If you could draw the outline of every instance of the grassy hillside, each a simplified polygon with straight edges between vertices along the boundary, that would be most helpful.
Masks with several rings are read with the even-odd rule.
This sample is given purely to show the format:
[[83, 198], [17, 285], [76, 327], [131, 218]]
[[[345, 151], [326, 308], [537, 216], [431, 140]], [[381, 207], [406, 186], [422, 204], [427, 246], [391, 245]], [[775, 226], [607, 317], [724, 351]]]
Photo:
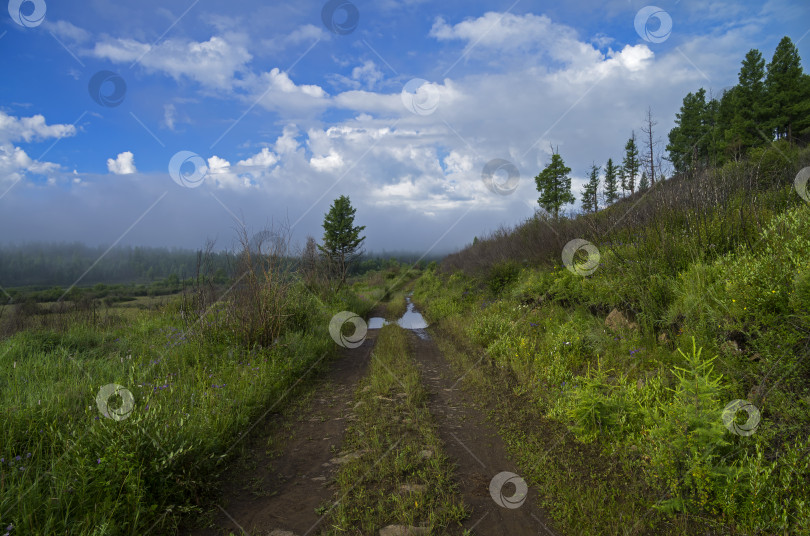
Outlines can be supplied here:
[[[470, 370], [469, 380], [507, 394], [511, 402], [495, 413], [530, 484], [544, 490], [547, 507], [563, 527], [576, 534], [688, 533], [708, 528], [721, 533], [810, 533], [809, 487], [810, 403], [810, 207], [792, 187], [796, 172], [810, 162], [810, 152], [776, 144], [753, 152], [748, 160], [658, 183], [649, 193], [629, 198], [593, 215], [556, 222], [535, 218], [512, 230], [502, 230], [431, 268], [416, 284], [415, 300], [457, 350], [461, 370]], [[579, 250], [567, 270], [561, 258], [565, 244], [576, 237], [593, 243], [599, 256]]]

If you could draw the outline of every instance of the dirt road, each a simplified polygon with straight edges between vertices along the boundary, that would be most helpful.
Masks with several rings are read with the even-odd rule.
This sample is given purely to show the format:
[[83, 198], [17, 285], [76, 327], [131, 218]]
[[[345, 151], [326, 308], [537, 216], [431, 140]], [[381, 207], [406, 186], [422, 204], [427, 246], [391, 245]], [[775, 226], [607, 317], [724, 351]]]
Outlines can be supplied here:
[[[366, 373], [378, 330], [372, 329], [361, 347], [352, 350], [344, 349], [325, 375], [315, 386], [312, 400], [291, 411], [292, 416], [276, 415], [276, 422], [268, 426], [266, 435], [259, 434], [252, 440], [246, 457], [230, 475], [215, 520], [215, 527], [192, 532], [201, 536], [219, 536], [230, 532], [264, 536], [306, 536], [318, 534], [324, 522], [322, 514], [336, 498], [333, 477], [341, 462], [338, 458], [348, 420], [353, 419], [354, 392], [360, 380]], [[509, 461], [504, 442], [484, 416], [486, 409], [475, 404], [474, 395], [464, 391], [458, 377], [426, 330], [408, 330], [409, 352], [419, 369], [422, 382], [429, 396], [428, 408], [436, 424], [446, 454], [456, 466], [455, 474], [461, 497], [472, 513], [463, 526], [473, 535], [554, 535], [550, 524], [536, 505], [537, 492], [529, 488], [525, 494], [520, 493], [521, 481], [514, 464]], [[268, 436], [276, 439], [268, 454]]]
[[[461, 383], [433, 340], [411, 332], [409, 339], [413, 356], [421, 372], [424, 384], [429, 394], [429, 409], [438, 426], [440, 436], [445, 445], [445, 452], [457, 465], [456, 474], [464, 502], [473, 510], [465, 525], [473, 534], [488, 535], [502, 534], [517, 535], [555, 534], [550, 528], [550, 524], [536, 507], [536, 492], [529, 487], [524, 503], [520, 504], [520, 497], [516, 497], [511, 501], [503, 500], [504, 506], [499, 506], [490, 494], [490, 483], [495, 476], [504, 471], [517, 473], [515, 465], [508, 460], [504, 443], [495, 430], [486, 420], [482, 411], [473, 405], [472, 396], [461, 388]], [[505, 483], [501, 491], [506, 499], [514, 495], [518, 481], [514, 479], [509, 483]]]
[[230, 475], [215, 523], [217, 528], [200, 530], [193, 533], [202, 536], [217, 536], [231, 532], [240, 535], [242, 530], [251, 535], [315, 535], [323, 519], [315, 510], [333, 499], [332, 477], [338, 466], [332, 462], [340, 448], [348, 419], [352, 418], [353, 393], [358, 382], [366, 373], [377, 330], [370, 330], [362, 346], [355, 349], [342, 349], [339, 358], [332, 362], [325, 378], [317, 383], [312, 401], [295, 411], [287, 433], [277, 423], [269, 425], [275, 434], [288, 433], [286, 437], [277, 438], [272, 451], [281, 455], [268, 455], [266, 438], [258, 437], [252, 440], [248, 455]]

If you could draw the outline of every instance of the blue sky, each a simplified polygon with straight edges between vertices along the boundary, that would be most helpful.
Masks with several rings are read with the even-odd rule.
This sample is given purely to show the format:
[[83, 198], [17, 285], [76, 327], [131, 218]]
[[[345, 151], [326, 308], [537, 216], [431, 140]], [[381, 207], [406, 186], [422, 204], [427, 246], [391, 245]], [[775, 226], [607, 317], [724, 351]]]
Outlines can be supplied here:
[[[287, 222], [298, 244], [309, 234], [320, 239], [322, 218], [333, 198], [349, 194], [366, 231], [368, 250], [451, 251], [502, 225], [513, 225], [530, 216], [537, 207], [534, 180], [556, 146], [571, 169], [577, 198], [590, 164], [618, 158], [632, 130], [639, 134], [648, 105], [655, 117], [662, 150], [684, 94], [702, 87], [717, 93], [735, 83], [740, 61], [749, 48], [760, 48], [767, 61], [783, 34], [796, 41], [807, 72], [810, 55], [810, 7], [805, 1], [736, 2], [660, 1], [650, 10], [644, 1], [498, 2], [351, 1], [309, 2], [210, 1], [70, 2], [12, 0], [0, 16], [0, 66], [5, 74], [0, 91], [0, 242], [61, 241], [200, 247], [208, 237], [229, 248], [240, 225], [253, 229]], [[481, 173], [494, 158], [510, 162], [520, 175], [515, 188], [487, 188]]]

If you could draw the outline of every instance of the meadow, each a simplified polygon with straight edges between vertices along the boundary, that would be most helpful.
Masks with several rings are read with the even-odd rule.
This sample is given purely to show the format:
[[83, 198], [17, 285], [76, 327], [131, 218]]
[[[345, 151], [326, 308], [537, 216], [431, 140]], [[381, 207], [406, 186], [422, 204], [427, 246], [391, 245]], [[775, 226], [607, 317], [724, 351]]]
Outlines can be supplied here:
[[[27, 328], [0, 340], [0, 525], [12, 534], [123, 534], [172, 533], [192, 514], [204, 513], [219, 490], [218, 476], [239, 453], [243, 439], [257, 419], [282, 411], [303, 383], [323, 370], [337, 349], [326, 328], [333, 313], [349, 308], [363, 315], [370, 305], [347, 290], [321, 297], [298, 282], [289, 282], [273, 302], [275, 322], [264, 322], [268, 334], [254, 330], [246, 315], [249, 284], [216, 291], [205, 304], [189, 293], [160, 298], [142, 297], [109, 306], [80, 307], [70, 302], [40, 305], [26, 316]], [[262, 292], [282, 287], [266, 285]]]

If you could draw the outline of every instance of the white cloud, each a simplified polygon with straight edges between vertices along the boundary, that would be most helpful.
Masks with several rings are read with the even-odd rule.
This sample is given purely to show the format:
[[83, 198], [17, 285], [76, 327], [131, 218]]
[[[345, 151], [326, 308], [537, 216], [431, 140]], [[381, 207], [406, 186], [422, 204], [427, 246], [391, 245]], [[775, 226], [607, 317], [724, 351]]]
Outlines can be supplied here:
[[115, 160], [111, 158], [107, 160], [107, 167], [109, 172], [115, 174], [119, 175], [132, 174], [137, 172], [134, 161], [134, 157], [133, 153], [129, 151], [119, 153]]
[[239, 85], [248, 95], [246, 100], [252, 103], [257, 102], [266, 109], [278, 112], [281, 114], [300, 113], [314, 114], [325, 110], [329, 103], [328, 95], [319, 85], [305, 84], [298, 85], [292, 81], [288, 74], [276, 67], [267, 72], [257, 75], [253, 74], [247, 75]]
[[59, 138], [73, 136], [76, 134], [76, 129], [73, 125], [59, 124], [47, 125], [44, 116], [39, 114], [29, 117], [17, 118], [0, 111], [0, 143], [23, 141], [27, 142], [44, 140], [50, 138]]
[[212, 182], [220, 189], [238, 189], [251, 186], [250, 178], [245, 175], [240, 176], [237, 170], [233, 169], [229, 161], [213, 154], [207, 161], [208, 165], [208, 173], [206, 177], [206, 182]]
[[327, 155], [320, 157], [311, 157], [310, 164], [315, 171], [326, 172], [334, 171], [340, 169], [343, 165], [343, 160], [340, 154], [333, 150], [331, 150]]
[[[265, 72], [257, 72], [248, 67], [254, 56], [248, 51], [249, 39], [245, 34], [231, 32], [224, 35], [216, 35], [203, 42], [174, 39], [168, 39], [154, 46], [131, 38], [113, 38], [106, 35], [91, 48], [80, 53], [128, 65], [136, 64], [147, 71], [165, 74], [179, 81], [185, 79], [194, 80], [206, 89], [220, 91], [248, 102], [252, 106], [258, 103], [264, 108], [285, 114], [307, 112], [311, 115], [324, 110], [329, 102], [329, 96], [320, 86], [313, 84], [296, 84], [287, 73], [277, 67]], [[318, 34], [322, 31], [311, 25], [305, 25], [288, 37], [292, 42], [303, 41]], [[361, 71], [357, 76], [364, 76], [367, 81], [374, 78], [373, 72]], [[171, 130], [174, 123], [166, 116], [163, 123]]]
[[76, 135], [76, 129], [73, 125], [61, 124], [48, 125], [43, 115], [37, 115], [19, 118], [0, 111], [0, 183], [16, 184], [28, 173], [39, 175], [49, 175], [57, 172], [61, 168], [58, 164], [50, 162], [42, 162], [32, 159], [23, 148], [15, 146], [12, 142], [36, 142], [54, 138], [70, 137]]
[[[440, 41], [452, 41], [456, 40], [466, 42], [465, 50], [469, 55], [486, 56], [494, 51], [501, 52], [496, 61], [502, 65], [525, 64], [534, 64], [546, 60], [561, 63], [566, 66], [582, 69], [604, 60], [605, 56], [592, 44], [581, 41], [573, 27], [553, 22], [547, 15], [501, 13], [489, 12], [480, 17], [466, 20], [452, 26], [440, 17], [436, 19], [430, 31], [430, 35]], [[611, 39], [602, 34], [592, 39], [601, 47]], [[503, 55], [508, 52], [512, 57]]]
[[173, 131], [175, 130], [176, 114], [176, 109], [174, 105], [170, 103], [165, 105], [164, 106], [164, 119], [163, 123], [168, 129]]
[[278, 138], [274, 146], [276, 153], [283, 155], [295, 152], [299, 148], [299, 143], [296, 138], [298, 136], [299, 132], [295, 125], [286, 125], [283, 130], [282, 136]]
[[260, 152], [246, 159], [239, 161], [238, 165], [242, 166], [257, 167], [265, 167], [263, 168], [271, 167], [278, 162], [278, 156], [273, 153], [265, 146]]
[[148, 71], [165, 73], [177, 80], [187, 78], [194, 80], [206, 87], [218, 89], [232, 89], [236, 74], [245, 72], [252, 56], [243, 45], [231, 42], [219, 36], [213, 36], [208, 41], [200, 42], [169, 39], [154, 46], [131, 39], [120, 38], [114, 39], [110, 38], [96, 43], [91, 52], [93, 56], [110, 60], [117, 63], [129, 63], [136, 62]]
[[26, 173], [31, 173], [41, 175], [47, 175], [55, 172], [59, 170], [59, 166], [55, 163], [35, 161], [22, 149], [9, 143], [0, 143], [0, 182], [15, 183], [22, 179]]
[[555, 60], [570, 60], [581, 57], [583, 53], [591, 55], [587, 48], [592, 48], [578, 40], [576, 31], [568, 26], [552, 22], [546, 15], [501, 13], [489, 12], [478, 18], [466, 20], [450, 26], [441, 18], [437, 18], [429, 34], [441, 41], [459, 40], [467, 42], [467, 49], [472, 50], [473, 46], [477, 48], [510, 51], [521, 49], [538, 49], [549, 54]]
[[449, 155], [444, 158], [444, 163], [448, 174], [459, 173], [467, 173], [473, 169], [473, 158], [469, 155], [462, 154], [454, 150], [449, 153]]
[[215, 155], [207, 159], [208, 164], [209, 172], [214, 174], [227, 172], [230, 168], [230, 162]]
[[265, 39], [261, 41], [262, 47], [265, 51], [279, 52], [291, 46], [300, 45], [310, 45], [318, 41], [322, 41], [330, 39], [330, 34], [326, 32], [322, 26], [316, 26], [312, 24], [305, 24], [297, 28], [287, 35], [277, 36], [270, 39]]
[[43, 26], [48, 30], [58, 37], [75, 43], [81, 43], [90, 39], [90, 33], [83, 29], [78, 27], [67, 21], [62, 20], [53, 22], [46, 20]]

